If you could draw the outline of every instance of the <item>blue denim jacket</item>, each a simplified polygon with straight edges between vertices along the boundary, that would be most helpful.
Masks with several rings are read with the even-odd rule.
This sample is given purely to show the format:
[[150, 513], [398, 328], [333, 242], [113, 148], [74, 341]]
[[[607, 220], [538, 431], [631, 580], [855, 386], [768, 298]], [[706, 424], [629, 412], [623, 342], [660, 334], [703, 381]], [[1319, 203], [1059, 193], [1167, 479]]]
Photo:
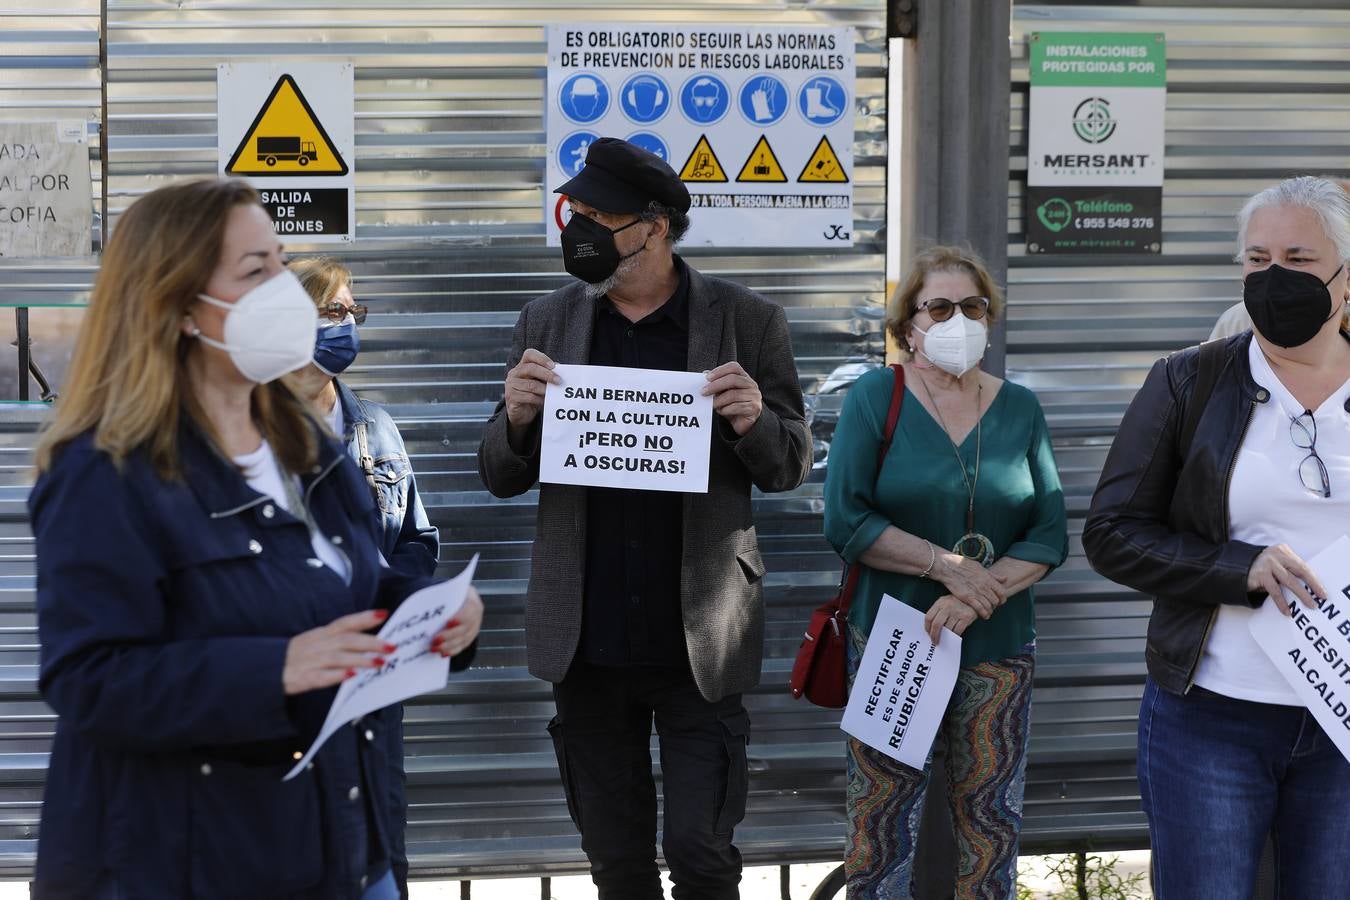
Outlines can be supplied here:
[[[343, 382], [334, 379], [343, 415], [344, 440], [349, 454], [370, 484], [380, 517], [380, 549], [391, 567], [411, 576], [431, 575], [437, 566], [439, 546], [438, 529], [430, 523], [418, 491], [404, 443], [392, 417], [378, 404], [358, 397]], [[402, 897], [407, 897], [406, 810], [402, 708], [399, 704], [379, 712], [387, 726], [386, 750], [390, 769], [388, 783], [392, 826], [389, 833], [391, 865]], [[476, 650], [471, 646], [451, 660], [452, 671], [467, 668]]]
[[[379, 404], [359, 398], [342, 381], [334, 380], [343, 414], [344, 439], [348, 452], [371, 485], [381, 519], [380, 548], [390, 565], [410, 575], [431, 575], [436, 568], [439, 549], [439, 530], [430, 523], [419, 495], [404, 442], [392, 418]], [[364, 429], [366, 448], [360, 445]]]

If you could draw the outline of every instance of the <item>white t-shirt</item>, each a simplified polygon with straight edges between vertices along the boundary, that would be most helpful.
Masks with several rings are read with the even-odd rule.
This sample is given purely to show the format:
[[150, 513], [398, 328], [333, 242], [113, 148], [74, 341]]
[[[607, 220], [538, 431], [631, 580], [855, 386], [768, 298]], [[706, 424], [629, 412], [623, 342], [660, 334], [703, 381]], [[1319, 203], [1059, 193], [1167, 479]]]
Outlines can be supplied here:
[[[271, 497], [276, 504], [289, 512], [293, 512], [273, 453], [267, 441], [263, 440], [258, 450], [232, 459], [243, 469], [248, 485], [260, 493]], [[311, 543], [316, 557], [346, 581], [350, 582], [350, 561], [324, 536], [315, 531], [310, 531]], [[298, 496], [303, 496], [303, 490], [297, 477], [292, 476]]]
[[340, 440], [344, 437], [344, 422], [342, 405], [336, 398], [333, 407], [325, 417], [325, 422], [337, 438]]
[[[1338, 388], [1313, 414], [1316, 424], [1316, 449], [1327, 469], [1332, 494], [1328, 499], [1304, 487], [1298, 468], [1309, 452], [1294, 445], [1290, 432], [1291, 420], [1305, 410], [1274, 373], [1256, 340], [1252, 339], [1249, 356], [1254, 381], [1271, 392], [1270, 401], [1257, 405], [1238, 455], [1229, 490], [1230, 538], [1262, 546], [1285, 543], [1304, 560], [1314, 556], [1350, 529], [1350, 416], [1344, 406], [1350, 394], [1350, 381]], [[1195, 683], [1219, 694], [1250, 701], [1296, 706], [1304, 705], [1249, 633], [1248, 623], [1255, 611], [1246, 607], [1221, 604], [1196, 672]]]

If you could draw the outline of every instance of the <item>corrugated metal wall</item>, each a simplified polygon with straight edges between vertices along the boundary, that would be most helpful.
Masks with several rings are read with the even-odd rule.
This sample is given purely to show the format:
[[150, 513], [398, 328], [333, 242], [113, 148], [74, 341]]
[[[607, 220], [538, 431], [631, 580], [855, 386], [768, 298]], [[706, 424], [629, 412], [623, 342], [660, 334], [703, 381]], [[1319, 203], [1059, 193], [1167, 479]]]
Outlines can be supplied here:
[[[228, 3], [182, 3], [177, 0], [107, 0], [108, 213], [111, 224], [132, 200], [160, 184], [216, 172], [216, 63], [231, 59], [343, 59], [356, 64], [357, 242], [344, 256], [357, 274], [356, 294], [373, 309], [349, 381], [364, 394], [388, 404], [404, 433], [432, 518], [441, 530], [443, 571], [456, 570], [474, 551], [483, 553], [479, 584], [489, 608], [477, 666], [442, 694], [412, 703], [407, 712], [412, 848], [426, 872], [510, 872], [581, 861], [543, 726], [552, 712], [549, 690], [524, 672], [522, 615], [536, 494], [499, 502], [481, 488], [473, 458], [482, 423], [499, 397], [512, 324], [525, 301], [565, 283], [557, 251], [544, 248], [541, 217], [544, 158], [545, 23], [577, 21], [856, 26], [858, 33], [854, 249], [836, 253], [691, 251], [687, 256], [698, 269], [741, 282], [786, 306], [822, 461], [833, 429], [847, 360], [879, 360], [882, 350], [885, 111], [884, 0], [680, 0], [676, 2], [456, 2], [452, 0], [238, 0]], [[768, 566], [769, 644], [763, 693], [749, 700], [756, 725], [755, 792], [741, 840], [751, 858], [830, 857], [842, 843], [838, 714], [814, 714], [785, 696], [786, 672], [809, 611], [837, 580], [837, 563], [820, 534], [822, 467], [796, 492], [755, 498], [761, 545]], [[53, 721], [35, 694], [31, 543], [23, 518], [23, 472], [35, 414], [9, 410], [0, 422], [16, 458], [3, 507], [6, 539], [12, 544], [2, 680], [0, 751], [31, 751], [0, 762], [0, 775], [25, 802], [0, 805], [0, 869], [22, 872], [31, 861], [44, 756]], [[83, 0], [69, 39], [57, 42], [52, 32], [65, 18], [21, 20], [33, 44], [80, 48], [84, 83], [97, 107], [98, 3]], [[0, 103], [9, 101], [8, 85], [33, 81], [27, 64], [0, 61]], [[793, 747], [820, 741], [834, 746], [813, 758], [810, 779], [779, 762], [805, 755]], [[93, 271], [87, 266], [65, 287], [65, 299], [79, 299]]]
[[[1029, 782], [1027, 808], [1073, 816], [1084, 810], [1082, 785], [1098, 775], [1096, 809], [1103, 822], [1117, 822], [1127, 842], [1138, 839], [1137, 791], [1132, 772], [1135, 718], [1143, 677], [1143, 635], [1150, 602], [1091, 574], [1079, 541], [1083, 516], [1122, 412], [1154, 359], [1205, 338], [1220, 312], [1240, 298], [1240, 273], [1231, 259], [1235, 249], [1234, 216], [1246, 197], [1283, 176], [1350, 171], [1350, 10], [1293, 8], [1330, 4], [1150, 4], [1135, 6], [1016, 4], [1013, 13], [1012, 146], [1009, 204], [1008, 375], [1037, 391], [1048, 414], [1069, 505], [1072, 548], [1071, 560], [1037, 592], [1042, 667], [1038, 677], [1033, 743], [1068, 735], [1094, 734], [1067, 754], [1056, 779]], [[1149, 257], [1027, 257], [1023, 237], [1028, 71], [1027, 34], [1038, 30], [1141, 31], [1166, 33], [1168, 76], [1163, 254]], [[1066, 684], [1045, 661], [1052, 659], [1077, 666], [1078, 678]]]
[[[37, 654], [33, 612], [33, 548], [24, 513], [31, 430], [44, 411], [0, 401], [0, 873], [22, 871], [31, 865], [31, 836], [34, 832], [54, 717], [36, 695], [35, 678]], [[81, 119], [96, 123], [90, 130], [90, 153], [94, 200], [91, 218], [97, 238], [101, 185], [99, 170], [101, 94], [98, 0], [69, 0], [58, 5], [32, 0], [20, 0], [0, 9], [0, 117], [6, 120]], [[68, 305], [84, 301], [94, 269], [94, 261], [28, 262], [0, 259], [0, 399], [17, 397], [17, 354], [8, 342], [14, 338], [14, 305], [30, 305], [35, 352], [45, 359], [45, 349], [78, 322], [79, 312]]]
[[[227, 58], [335, 58], [357, 63], [358, 242], [347, 255], [372, 310], [353, 384], [393, 408], [442, 536], [447, 571], [480, 550], [489, 612], [480, 667], [408, 711], [414, 848], [433, 871], [522, 871], [579, 859], [542, 726], [551, 711], [547, 687], [524, 675], [520, 625], [535, 496], [496, 502], [481, 489], [472, 461], [480, 424], [498, 395], [511, 324], [523, 302], [564, 282], [555, 253], [542, 247], [544, 21], [616, 21], [854, 25], [859, 29], [855, 249], [841, 254], [691, 252], [694, 266], [747, 284], [787, 306], [822, 460], [853, 361], [876, 360], [881, 350], [885, 121], [882, 0], [490, 3], [263, 0], [186, 6], [173, 0], [108, 0], [109, 216], [158, 183], [215, 172], [215, 63]], [[1050, 418], [1070, 505], [1074, 555], [1039, 592], [1042, 641], [1027, 814], [1040, 820], [1030, 847], [1093, 833], [1099, 846], [1139, 841], [1140, 820], [1130, 766], [1147, 602], [1090, 574], [1076, 537], [1088, 498], [1122, 410], [1153, 358], [1201, 338], [1240, 288], [1231, 256], [1232, 216], [1245, 196], [1286, 173], [1345, 171], [1350, 114], [1350, 11], [1162, 6], [1027, 5], [1014, 7], [1008, 375], [1038, 390]], [[1169, 82], [1163, 255], [1149, 259], [1024, 257], [1021, 231], [1025, 171], [1026, 33], [1039, 29], [1164, 31], [1168, 41]], [[769, 569], [769, 645], [764, 688], [750, 700], [756, 728], [751, 816], [738, 836], [752, 859], [827, 858], [842, 845], [837, 719], [789, 702], [780, 687], [806, 615], [837, 575], [819, 530], [821, 469], [807, 486], [790, 494], [756, 498], [759, 529]], [[34, 413], [7, 407], [1, 413], [0, 555], [0, 869], [18, 873], [29, 865], [52, 716], [35, 697], [31, 543], [23, 520], [24, 472]], [[0, 116], [98, 115], [98, 4], [65, 0], [58, 9], [0, 10]], [[71, 302], [86, 290], [93, 267], [29, 267], [0, 263], [0, 302]]]

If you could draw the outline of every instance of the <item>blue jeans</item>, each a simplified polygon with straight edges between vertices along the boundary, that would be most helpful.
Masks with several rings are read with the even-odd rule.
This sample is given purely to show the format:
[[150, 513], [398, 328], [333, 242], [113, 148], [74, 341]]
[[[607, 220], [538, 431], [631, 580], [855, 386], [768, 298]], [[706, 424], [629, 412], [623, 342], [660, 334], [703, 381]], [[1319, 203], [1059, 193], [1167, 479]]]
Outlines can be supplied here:
[[382, 877], [378, 878], [367, 887], [362, 896], [362, 900], [399, 900], [399, 890], [392, 870], [386, 870]]
[[1228, 900], [1251, 897], [1266, 835], [1273, 832], [1278, 891], [1281, 900], [1323, 900], [1347, 895], [1347, 870], [1350, 866], [1350, 766], [1310, 713], [1303, 708], [1250, 702], [1226, 697], [1195, 686], [1185, 697], [1162, 689], [1149, 679], [1142, 699], [1138, 735], [1138, 773], [1143, 805], [1149, 824], [1156, 900]]

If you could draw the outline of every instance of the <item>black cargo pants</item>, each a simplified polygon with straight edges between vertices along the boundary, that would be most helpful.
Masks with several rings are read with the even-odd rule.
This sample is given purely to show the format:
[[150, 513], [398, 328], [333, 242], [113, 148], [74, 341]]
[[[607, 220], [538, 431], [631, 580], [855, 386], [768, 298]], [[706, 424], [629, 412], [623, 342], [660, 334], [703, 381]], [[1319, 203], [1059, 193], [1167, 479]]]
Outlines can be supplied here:
[[658, 900], [663, 897], [655, 858], [657, 807], [650, 748], [653, 719], [659, 739], [664, 803], [662, 851], [671, 876], [674, 900], [736, 900], [742, 860], [732, 841], [733, 830], [744, 816], [748, 785], [746, 749], [750, 722], [739, 693], [711, 703], [702, 698], [689, 671], [659, 668], [593, 666], [577, 660], [554, 692], [557, 714], [549, 724], [571, 817], [578, 827], [600, 900]]

